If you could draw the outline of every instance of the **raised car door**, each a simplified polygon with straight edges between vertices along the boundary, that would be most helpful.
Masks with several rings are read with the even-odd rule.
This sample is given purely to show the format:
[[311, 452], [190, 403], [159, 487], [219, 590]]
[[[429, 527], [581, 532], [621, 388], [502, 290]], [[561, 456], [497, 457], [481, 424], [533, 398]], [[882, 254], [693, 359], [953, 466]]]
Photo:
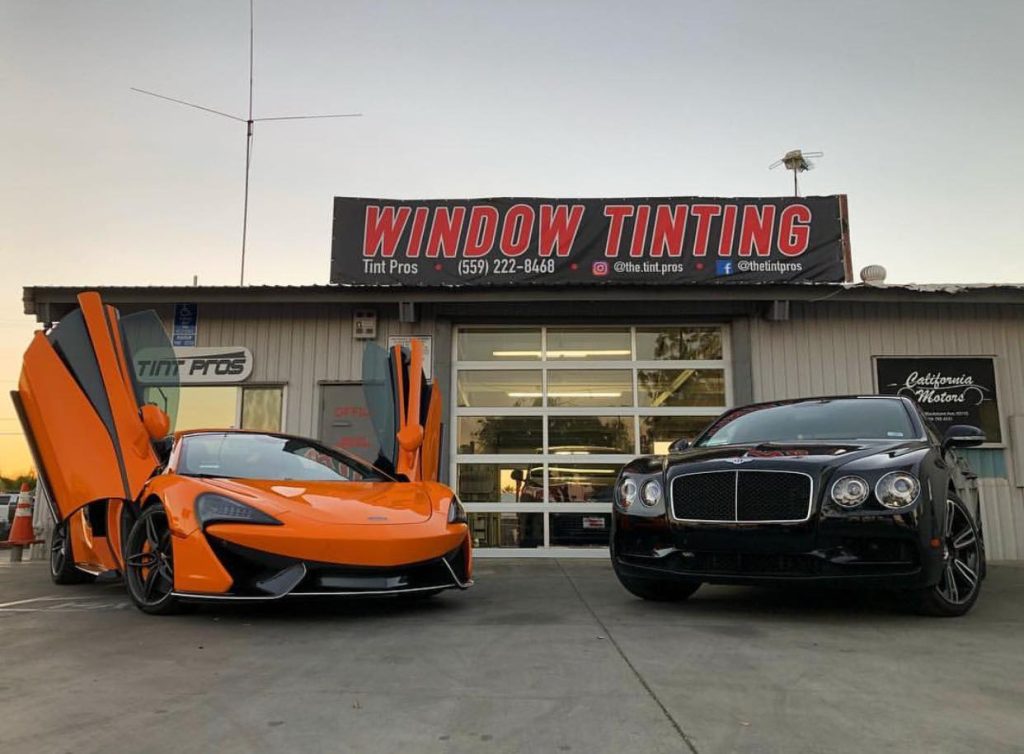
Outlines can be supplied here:
[[[78, 306], [49, 330], [37, 332], [26, 350], [17, 389], [11, 394], [55, 517], [62, 521], [87, 504], [105, 500], [135, 501], [148, 479], [161, 464], [152, 442], [169, 431], [168, 416], [154, 406], [143, 408], [145, 387], [137, 378], [132, 350], [125, 337], [127, 330], [152, 332], [154, 323], [162, 334], [156, 314], [149, 312], [123, 319], [113, 307], [105, 306], [97, 292], [78, 295]], [[176, 363], [172, 359], [164, 368], [175, 373], [165, 381], [176, 386]], [[149, 334], [141, 342], [155, 341]], [[153, 381], [159, 389], [164, 383]]]

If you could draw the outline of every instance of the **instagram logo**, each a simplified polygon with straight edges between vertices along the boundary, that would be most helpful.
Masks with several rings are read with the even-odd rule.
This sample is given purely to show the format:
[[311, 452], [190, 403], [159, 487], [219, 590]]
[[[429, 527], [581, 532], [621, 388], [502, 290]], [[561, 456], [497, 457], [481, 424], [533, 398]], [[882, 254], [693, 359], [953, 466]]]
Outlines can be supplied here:
[[592, 274], [595, 276], [604, 276], [608, 275], [609, 269], [609, 264], [605, 261], [594, 261], [592, 265]]

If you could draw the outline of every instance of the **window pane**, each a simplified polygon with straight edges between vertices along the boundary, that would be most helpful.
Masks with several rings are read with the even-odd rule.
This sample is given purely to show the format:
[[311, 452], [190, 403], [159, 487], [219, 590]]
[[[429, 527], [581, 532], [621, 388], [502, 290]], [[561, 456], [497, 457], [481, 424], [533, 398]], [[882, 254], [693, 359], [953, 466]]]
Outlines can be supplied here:
[[697, 436], [701, 430], [713, 421], [713, 417], [707, 416], [702, 417], [684, 416], [651, 416], [640, 418], [640, 439], [641, 443], [640, 452], [644, 454], [664, 454], [668, 452], [668, 447], [672, 442], [684, 438], [692, 442]]
[[637, 328], [636, 343], [638, 360], [707, 360], [723, 358], [722, 341], [722, 330], [718, 327], [658, 327], [656, 328]]
[[459, 464], [457, 471], [457, 486], [456, 491], [460, 499], [465, 502], [490, 502], [494, 503], [543, 502], [543, 464]]
[[496, 417], [459, 417], [458, 422], [458, 452], [465, 454], [499, 454], [503, 453], [536, 454], [543, 452], [543, 430], [541, 417], [523, 416], [500, 416]]
[[665, 370], [639, 370], [638, 375], [638, 398], [640, 406], [660, 407], [681, 406], [725, 406], [725, 383], [724, 370], [716, 369], [667, 369]]
[[175, 429], [179, 431], [184, 430], [209, 428], [216, 429], [236, 427], [236, 417], [238, 393], [239, 388], [235, 386], [188, 386], [180, 388], [177, 422]]
[[457, 342], [457, 359], [466, 361], [539, 360], [541, 356], [541, 332], [539, 328], [529, 329], [503, 328], [486, 328], [482, 329], [459, 330]]
[[633, 418], [628, 416], [551, 416], [548, 421], [549, 445], [549, 453], [612, 454], [634, 452], [634, 425]]
[[277, 432], [281, 430], [282, 402], [282, 389], [277, 387], [265, 388], [254, 388], [244, 387], [242, 391], [242, 409], [241, 424], [243, 429]]
[[548, 405], [562, 407], [611, 407], [632, 405], [632, 373], [627, 370], [570, 370], [548, 370]]
[[549, 328], [547, 332], [546, 355], [547, 359], [596, 360], [629, 360], [631, 356], [630, 334], [628, 328], [571, 329], [559, 329]]
[[549, 476], [549, 502], [611, 502], [616, 479], [621, 468], [620, 464], [611, 463], [601, 464], [571, 464], [559, 463], [553, 458], [548, 470]]
[[469, 526], [472, 533], [474, 547], [534, 548], [543, 546], [543, 513], [489, 513], [472, 512], [468, 514]]
[[541, 371], [527, 370], [463, 371], [459, 370], [458, 375], [458, 405], [466, 407], [532, 407], [541, 405]]
[[550, 513], [550, 545], [558, 546], [607, 547], [609, 543], [610, 527], [610, 514], [602, 513]]

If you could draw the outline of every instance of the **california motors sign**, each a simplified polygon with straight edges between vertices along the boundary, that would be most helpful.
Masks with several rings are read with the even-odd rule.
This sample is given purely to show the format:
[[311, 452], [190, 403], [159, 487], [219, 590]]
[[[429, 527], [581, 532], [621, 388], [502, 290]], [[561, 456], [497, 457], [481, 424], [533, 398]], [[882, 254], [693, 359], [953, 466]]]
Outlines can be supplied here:
[[820, 197], [768, 198], [718, 198], [572, 199], [512, 198], [410, 201], [336, 197], [334, 207], [331, 280], [335, 284], [403, 286], [482, 286], [592, 284], [658, 285], [692, 283], [842, 282], [851, 279], [845, 195]]
[[976, 357], [877, 357], [876, 362], [877, 385], [881, 394], [898, 395], [913, 398], [941, 434], [953, 424], [966, 424], [980, 427], [985, 432], [988, 442], [1001, 443], [1001, 434], [993, 358]]

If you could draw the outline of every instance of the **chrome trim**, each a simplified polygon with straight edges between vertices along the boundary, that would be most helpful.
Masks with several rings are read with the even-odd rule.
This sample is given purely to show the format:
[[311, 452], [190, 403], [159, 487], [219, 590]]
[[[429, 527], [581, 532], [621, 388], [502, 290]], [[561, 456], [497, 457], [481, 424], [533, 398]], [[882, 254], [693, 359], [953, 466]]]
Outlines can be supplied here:
[[[810, 520], [813, 510], [815, 487], [813, 476], [807, 472], [778, 469], [749, 469], [721, 469], [702, 471], [676, 475], [668, 480], [669, 490], [669, 515], [672, 521], [681, 523], [696, 524], [737, 524], [742, 525], [787, 524], [802, 523]], [[742, 473], [770, 473], [793, 474], [807, 477], [810, 483], [807, 513], [803, 519], [789, 519], [742, 521], [738, 519], [738, 475]], [[674, 507], [674, 489], [676, 480], [686, 477], [707, 474], [731, 474], [736, 475], [734, 482], [734, 519], [729, 520], [713, 519], [689, 519], [676, 517]]]
[[471, 578], [468, 582], [461, 582], [448, 562], [446, 558], [442, 557], [442, 561], [448, 570], [456, 586], [461, 590], [467, 589], [474, 584]]

